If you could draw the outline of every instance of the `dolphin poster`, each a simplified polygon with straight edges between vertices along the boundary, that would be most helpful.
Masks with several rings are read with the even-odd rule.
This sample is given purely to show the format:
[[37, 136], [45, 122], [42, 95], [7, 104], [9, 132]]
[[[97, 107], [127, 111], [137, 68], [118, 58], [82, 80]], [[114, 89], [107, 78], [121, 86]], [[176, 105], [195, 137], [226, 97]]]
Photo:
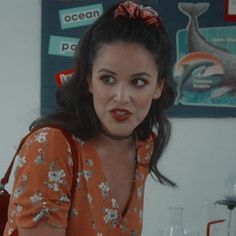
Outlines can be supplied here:
[[236, 26], [228, 26], [202, 27], [199, 22], [202, 15], [208, 13], [208, 9], [212, 6], [209, 2], [197, 2], [193, 3], [188, 1], [188, 2], [178, 2], [178, 8], [181, 14], [188, 18], [188, 20], [185, 28], [177, 31], [176, 36], [176, 47], [177, 51], [176, 56], [176, 61], [173, 72], [173, 77], [176, 88], [176, 94], [175, 105], [192, 106], [218, 107], [231, 108], [236, 108]]
[[[236, 22], [225, 21], [224, 12], [224, 0], [136, 0], [142, 4], [149, 5], [158, 11], [164, 22], [171, 39], [173, 56], [173, 69], [171, 72], [171, 81], [175, 89], [176, 97], [174, 104], [168, 112], [168, 115], [172, 117], [236, 117]], [[58, 86], [72, 75], [74, 63], [74, 56], [79, 40], [98, 17], [109, 7], [115, 3], [121, 2], [123, 0], [62, 0], [58, 1], [46, 0], [42, 0], [42, 28], [41, 67], [41, 112], [43, 115], [53, 110], [56, 104], [55, 93]]]

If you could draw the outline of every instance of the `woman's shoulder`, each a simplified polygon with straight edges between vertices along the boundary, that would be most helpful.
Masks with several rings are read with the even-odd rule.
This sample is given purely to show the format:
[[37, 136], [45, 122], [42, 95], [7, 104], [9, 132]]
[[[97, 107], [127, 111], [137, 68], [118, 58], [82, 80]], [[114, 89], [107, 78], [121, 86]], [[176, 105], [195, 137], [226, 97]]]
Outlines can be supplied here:
[[45, 127], [36, 128], [30, 131], [27, 135], [23, 137], [19, 146], [20, 147], [19, 152], [19, 154], [23, 154], [28, 156], [35, 155], [38, 153], [48, 154], [45, 156], [52, 156], [52, 153], [57, 154], [61, 153], [66, 153], [69, 151], [70, 147], [68, 140], [63, 133], [63, 130], [60, 129], [55, 127], [49, 127], [45, 126]]
[[23, 156], [43, 156], [48, 159], [66, 156], [72, 153], [72, 146], [79, 148], [78, 142], [69, 132], [65, 133], [65, 130], [55, 127], [50, 127], [44, 126], [46, 127], [35, 128], [28, 133], [27, 135], [23, 137], [19, 145], [18, 151], [18, 155]]
[[82, 145], [85, 142], [79, 138], [75, 136], [71, 133], [65, 129], [58, 126], [43, 126], [45, 127], [36, 128], [32, 129], [25, 137], [26, 137], [26, 140], [31, 140], [35, 142], [42, 143], [46, 143], [48, 142], [57, 144], [59, 146], [64, 143], [68, 143], [69, 140], [72, 140], [74, 142]]
[[63, 131], [59, 128], [55, 127], [43, 126], [45, 127], [34, 128], [26, 135], [27, 139], [35, 139], [35, 141], [43, 142], [44, 141], [48, 138], [56, 137], [57, 138], [63, 138]]

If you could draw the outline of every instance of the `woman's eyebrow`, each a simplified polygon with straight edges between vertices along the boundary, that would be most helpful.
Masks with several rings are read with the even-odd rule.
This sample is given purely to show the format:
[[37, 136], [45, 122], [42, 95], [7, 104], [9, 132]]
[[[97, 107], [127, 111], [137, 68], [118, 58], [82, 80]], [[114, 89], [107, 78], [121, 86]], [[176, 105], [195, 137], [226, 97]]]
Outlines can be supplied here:
[[99, 72], [97, 73], [104, 72], [111, 74], [116, 75], [116, 73], [110, 70], [103, 68], [97, 71]]
[[[138, 73], [132, 74], [132, 77], [144, 76], [151, 77], [151, 75], [146, 72], [140, 72]], [[98, 73], [104, 72], [107, 73], [114, 75], [116, 75], [118, 74], [108, 69], [103, 68], [99, 70], [98, 69]]]
[[151, 75], [145, 72], [139, 72], [141, 73], [136, 73], [132, 75], [132, 77], [143, 76], [151, 77]]

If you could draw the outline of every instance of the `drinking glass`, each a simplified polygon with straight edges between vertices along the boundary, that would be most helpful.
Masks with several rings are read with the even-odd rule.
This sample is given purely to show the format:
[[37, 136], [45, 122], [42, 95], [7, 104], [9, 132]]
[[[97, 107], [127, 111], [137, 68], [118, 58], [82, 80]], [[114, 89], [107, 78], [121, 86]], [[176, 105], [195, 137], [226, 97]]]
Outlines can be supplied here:
[[196, 230], [189, 228], [190, 229], [185, 229], [184, 232], [184, 236], [200, 236], [200, 232], [197, 230]]
[[169, 207], [168, 210], [169, 223], [168, 230], [166, 236], [184, 236], [183, 221], [183, 208], [179, 207]]

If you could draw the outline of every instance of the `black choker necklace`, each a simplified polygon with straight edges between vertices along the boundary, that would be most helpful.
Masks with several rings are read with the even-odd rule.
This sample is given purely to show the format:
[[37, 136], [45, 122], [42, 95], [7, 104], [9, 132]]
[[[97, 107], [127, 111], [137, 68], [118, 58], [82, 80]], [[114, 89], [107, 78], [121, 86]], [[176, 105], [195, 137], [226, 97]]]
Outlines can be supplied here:
[[99, 129], [100, 133], [106, 137], [116, 141], [120, 141], [125, 140], [133, 136], [133, 133], [129, 135], [125, 136], [117, 135], [115, 135], [111, 133], [107, 130], [101, 127]]

